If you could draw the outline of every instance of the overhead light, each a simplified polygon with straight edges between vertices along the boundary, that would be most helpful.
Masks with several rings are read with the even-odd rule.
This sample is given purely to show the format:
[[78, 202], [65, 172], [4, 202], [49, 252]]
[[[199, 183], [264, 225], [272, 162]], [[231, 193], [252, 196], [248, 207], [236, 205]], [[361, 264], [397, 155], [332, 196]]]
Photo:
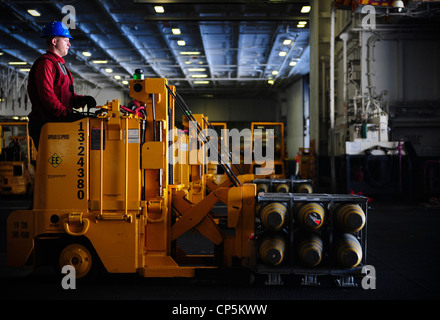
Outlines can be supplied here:
[[287, 52], [283, 51], [280, 51], [279, 54], [279, 56], [283, 57], [287, 55]]
[[311, 6], [303, 6], [301, 10], [301, 13], [309, 13], [311, 9]]
[[26, 11], [31, 15], [35, 17], [41, 16], [41, 15], [37, 10], [33, 9], [30, 9]]
[[121, 76], [117, 75], [116, 75], [113, 77], [117, 80], [120, 80], [121, 78]]
[[298, 28], [305, 28], [305, 24], [299, 24], [298, 22], [297, 27]]
[[207, 78], [207, 75], [205, 74], [195, 74], [190, 77], [194, 78]]
[[192, 61], [188, 60], [183, 63], [187, 64], [191, 64], [191, 62]]
[[268, 84], [273, 85], [274, 84], [274, 80], [268, 80]]
[[211, 81], [203, 80], [197, 80], [192, 82], [195, 84], [209, 84], [210, 82]]
[[397, 1], [394, 1], [393, 6], [399, 13], [403, 11], [404, 7], [404, 5], [403, 1], [399, 0], [395, 0]]
[[7, 63], [10, 65], [26, 65], [27, 63], [28, 62], [20, 61], [12, 61]]
[[114, 71], [110, 68], [106, 68], [105, 70], [107, 73], [111, 73]]
[[130, 81], [124, 80], [123, 79], [122, 84], [126, 85], [130, 83], [128, 82]]
[[95, 64], [105, 64], [109, 62], [106, 60], [93, 60], [92, 62]]
[[206, 68], [189, 68], [188, 71], [193, 72], [201, 72], [206, 71]]
[[300, 21], [299, 20], [298, 25], [306, 25], [307, 23], [307, 21]]
[[291, 67], [296, 66], [297, 62], [295, 61], [291, 61], [289, 64], [289, 66], [293, 66]]
[[180, 54], [183, 55], [198, 55], [202, 52], [196, 51], [181, 51]]
[[183, 40], [178, 40], [177, 43], [179, 46], [185, 46], [186, 44], [187, 43]]
[[292, 40], [290, 39], [286, 39], [283, 41], [283, 45], [290, 45], [292, 42]]
[[279, 71], [272, 71], [272, 75], [278, 75], [279, 73]]
[[90, 57], [92, 54], [89, 52], [85, 51], [81, 53], [83, 54], [83, 55], [87, 57]]
[[24, 72], [28, 72], [32, 69], [28, 68], [20, 68], [19, 71]]
[[156, 13], [164, 13], [165, 11], [164, 12], [164, 7], [162, 6], [154, 6], [154, 9]]
[[0, 52], [0, 56], [1, 56], [5, 53], [2, 52]]
[[171, 30], [173, 34], [178, 35], [182, 34], [181, 33], [180, 29], [178, 28], [172, 28], [172, 30]]

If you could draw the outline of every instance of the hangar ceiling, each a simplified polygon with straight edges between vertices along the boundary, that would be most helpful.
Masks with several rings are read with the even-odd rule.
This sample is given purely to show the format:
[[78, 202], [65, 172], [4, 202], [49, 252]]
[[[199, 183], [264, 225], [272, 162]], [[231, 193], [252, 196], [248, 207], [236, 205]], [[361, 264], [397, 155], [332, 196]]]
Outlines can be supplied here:
[[72, 45], [65, 59], [77, 82], [86, 82], [93, 87], [106, 88], [113, 87], [128, 91], [127, 80], [131, 79], [136, 69], [142, 69], [147, 77], [165, 77], [183, 93], [199, 95], [205, 93], [251, 96], [267, 95], [284, 86], [296, 77], [309, 73], [309, 13], [302, 8], [309, 5], [309, 1], [283, 0], [231, 0], [227, 1], [169, 0], [132, 0], [128, 1], [110, 0], [71, 0], [10, 1], [1, 0], [0, 5], [0, 65], [4, 68], [12, 69], [25, 75], [32, 64], [46, 49], [44, 40], [40, 38], [41, 29], [46, 23], [54, 20], [63, 21], [71, 27]]

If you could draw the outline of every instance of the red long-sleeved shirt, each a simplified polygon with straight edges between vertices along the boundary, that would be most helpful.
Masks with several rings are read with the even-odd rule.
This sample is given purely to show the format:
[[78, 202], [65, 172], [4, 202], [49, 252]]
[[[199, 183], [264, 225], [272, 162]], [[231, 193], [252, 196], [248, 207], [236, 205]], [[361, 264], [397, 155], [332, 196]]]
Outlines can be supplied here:
[[28, 118], [39, 118], [46, 121], [55, 121], [66, 116], [67, 109], [72, 110], [73, 107], [81, 107], [78, 100], [81, 96], [74, 93], [73, 80], [70, 71], [64, 66], [65, 60], [53, 52], [49, 51], [36, 60], [29, 74], [28, 87], [28, 92], [32, 105], [32, 110]]

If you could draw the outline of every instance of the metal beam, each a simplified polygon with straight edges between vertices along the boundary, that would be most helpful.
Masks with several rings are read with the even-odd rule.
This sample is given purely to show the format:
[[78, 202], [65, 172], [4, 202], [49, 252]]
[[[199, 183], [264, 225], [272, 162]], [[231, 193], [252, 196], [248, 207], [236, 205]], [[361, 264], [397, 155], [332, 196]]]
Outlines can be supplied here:
[[307, 21], [309, 20], [307, 16], [293, 16], [289, 15], [283, 16], [278, 15], [268, 16], [188, 16], [184, 17], [178, 16], [164, 16], [146, 15], [144, 18], [145, 21], [154, 21], [191, 22], [198, 21], [196, 22], [211, 21], [257, 21], [261, 22], [268, 21]]

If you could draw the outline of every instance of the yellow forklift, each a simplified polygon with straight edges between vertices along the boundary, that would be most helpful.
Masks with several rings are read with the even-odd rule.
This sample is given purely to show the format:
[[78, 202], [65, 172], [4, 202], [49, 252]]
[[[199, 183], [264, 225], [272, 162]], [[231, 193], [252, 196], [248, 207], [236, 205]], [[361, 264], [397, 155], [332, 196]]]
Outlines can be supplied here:
[[4, 121], [0, 121], [0, 195], [22, 195], [31, 196], [34, 188], [35, 164], [37, 156], [37, 152], [32, 140], [28, 132], [28, 121], [15, 121], [11, 118]]
[[[10, 266], [35, 266], [53, 264], [61, 268], [66, 265], [73, 265], [77, 278], [84, 278], [105, 270], [110, 273], [136, 273], [144, 277], [196, 277], [196, 270], [207, 269], [243, 268], [252, 273], [268, 275], [272, 282], [283, 274], [316, 275], [320, 274], [344, 276], [358, 274], [365, 263], [366, 237], [366, 198], [350, 195], [342, 197], [304, 193], [258, 193], [253, 175], [236, 175], [229, 165], [218, 154], [218, 162], [228, 179], [227, 183], [217, 184], [208, 179], [203, 180], [206, 166], [203, 155], [198, 162], [189, 162], [190, 152], [203, 152], [204, 145], [216, 150], [204, 133], [202, 115], [193, 115], [174, 87], [164, 78], [130, 80], [130, 97], [140, 102], [130, 109], [120, 105], [117, 99], [99, 107], [98, 114], [70, 123], [46, 123], [41, 130], [33, 206], [33, 210], [19, 210], [12, 212], [8, 218], [7, 240], [7, 259]], [[325, 246], [303, 246], [301, 256], [298, 255], [299, 224], [296, 211], [305, 204], [316, 202], [322, 222], [319, 227]], [[352, 204], [354, 208], [345, 210], [345, 215], [352, 218], [341, 219], [340, 226], [355, 221], [359, 230], [349, 229], [355, 239], [338, 245], [341, 252], [339, 258], [327, 252], [337, 238], [333, 231], [333, 217], [343, 204]], [[179, 239], [189, 231], [201, 234], [215, 247], [212, 253], [189, 254], [179, 244]], [[184, 125], [191, 126], [201, 141], [194, 150], [189, 148], [189, 135], [175, 127], [175, 108], [183, 113]], [[301, 210], [301, 219], [306, 227], [309, 220], [314, 221], [315, 209]], [[323, 258], [312, 267], [302, 264], [306, 260], [315, 259], [314, 251]], [[218, 202], [224, 205], [226, 212], [218, 216], [212, 209]]]

